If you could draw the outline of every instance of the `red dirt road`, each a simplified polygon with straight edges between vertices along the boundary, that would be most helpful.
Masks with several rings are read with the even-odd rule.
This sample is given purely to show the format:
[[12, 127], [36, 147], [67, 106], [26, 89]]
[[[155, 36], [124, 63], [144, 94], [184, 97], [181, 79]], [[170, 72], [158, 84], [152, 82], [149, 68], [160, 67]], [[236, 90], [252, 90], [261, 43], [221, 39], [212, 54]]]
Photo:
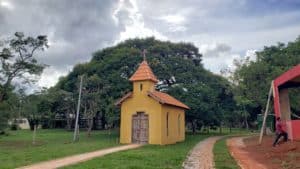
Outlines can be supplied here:
[[289, 141], [285, 143], [280, 143], [277, 147], [272, 147], [272, 144], [274, 137], [269, 136], [265, 136], [261, 145], [258, 144], [258, 137], [257, 136], [253, 137], [245, 138], [240, 137], [229, 139], [227, 142], [228, 147], [233, 157], [235, 158], [242, 169], [300, 169], [300, 142], [293, 142]]

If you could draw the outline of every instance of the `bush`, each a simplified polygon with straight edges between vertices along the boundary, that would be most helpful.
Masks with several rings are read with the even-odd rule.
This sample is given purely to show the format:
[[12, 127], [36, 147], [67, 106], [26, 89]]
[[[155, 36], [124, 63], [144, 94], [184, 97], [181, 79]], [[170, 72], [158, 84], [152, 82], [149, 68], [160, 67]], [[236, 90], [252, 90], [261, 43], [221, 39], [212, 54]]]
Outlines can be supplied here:
[[20, 129], [18, 125], [16, 123], [12, 123], [14, 124], [11, 124], [10, 129], [12, 130], [16, 130]]
[[1, 105], [0, 103], [0, 132], [4, 132], [5, 134], [4, 130], [7, 129], [8, 125], [8, 113], [7, 113], [3, 111], [2, 112]]
[[210, 126], [210, 129], [213, 130], [217, 130], [217, 127], [215, 126]]

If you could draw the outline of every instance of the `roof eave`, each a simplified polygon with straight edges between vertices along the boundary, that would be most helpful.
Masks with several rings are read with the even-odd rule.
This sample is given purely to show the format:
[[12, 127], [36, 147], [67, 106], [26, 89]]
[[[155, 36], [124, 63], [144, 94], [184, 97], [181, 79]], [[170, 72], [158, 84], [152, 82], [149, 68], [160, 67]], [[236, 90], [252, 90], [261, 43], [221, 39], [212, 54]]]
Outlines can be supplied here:
[[148, 92], [148, 96], [152, 97], [152, 98], [162, 104], [165, 104], [165, 102], [161, 99], [153, 94], [152, 92], [148, 91], [147, 94]]
[[114, 105], [116, 106], [120, 106], [122, 103], [123, 102], [127, 99], [131, 97], [132, 97], [132, 92], [130, 92], [126, 94], [121, 98], [117, 101], [116, 101]]
[[165, 102], [161, 99], [153, 94], [152, 92], [148, 91], [148, 96], [152, 97], [154, 99], [159, 102], [159, 103], [168, 105], [180, 108], [187, 110], [189, 110], [191, 109], [187, 106], [186, 105], [182, 106], [171, 104]]
[[166, 103], [164, 104], [176, 107], [187, 110], [191, 110], [190, 109], [188, 106], [186, 107], [175, 105]]
[[130, 78], [129, 81], [133, 82], [138, 81], [144, 81], [149, 80], [155, 83], [159, 82], [158, 81], [157, 79], [134, 79], [134, 80]]

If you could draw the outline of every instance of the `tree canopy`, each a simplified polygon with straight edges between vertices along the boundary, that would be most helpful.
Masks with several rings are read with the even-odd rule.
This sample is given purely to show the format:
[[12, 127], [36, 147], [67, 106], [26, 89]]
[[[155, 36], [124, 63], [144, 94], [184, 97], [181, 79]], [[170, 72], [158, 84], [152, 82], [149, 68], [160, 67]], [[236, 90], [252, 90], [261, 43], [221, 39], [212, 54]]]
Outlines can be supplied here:
[[144, 39], [133, 39], [125, 41], [113, 47], [106, 48], [95, 52], [90, 62], [76, 65], [73, 70], [67, 76], [60, 79], [55, 88], [74, 93], [78, 93], [78, 77], [84, 74], [86, 81], [97, 80], [97, 85], [91, 84], [87, 87], [92, 98], [91, 92], [95, 91], [100, 100], [97, 104], [98, 108], [98, 114], [101, 114], [104, 123], [112, 123], [117, 126], [119, 122], [119, 111], [116, 107], [110, 106], [119, 98], [132, 89], [132, 84], [128, 79], [136, 70], [139, 64], [143, 59], [140, 52], [147, 49], [147, 60], [154, 73], [160, 81], [157, 86], [158, 89], [169, 93], [192, 108], [187, 113], [187, 121], [199, 128], [204, 125], [207, 126], [220, 125], [220, 121], [225, 118], [224, 114], [230, 113], [235, 105], [233, 101], [233, 97], [230, 86], [227, 80], [204, 69], [201, 62], [202, 56], [194, 45], [189, 43], [174, 43], [156, 40], [153, 38], [148, 38]]
[[7, 121], [10, 113], [12, 106], [9, 106], [12, 99], [11, 97], [16, 96], [13, 92], [14, 86], [12, 83], [13, 80], [18, 79], [19, 81], [28, 82], [35, 81], [32, 77], [34, 75], [40, 75], [43, 71], [46, 65], [38, 62], [36, 58], [36, 52], [39, 50], [43, 50], [48, 47], [47, 41], [47, 36], [43, 35], [40, 35], [35, 38], [29, 36], [27, 37], [21, 32], [15, 32], [14, 37], [6, 40], [0, 38], [0, 118], [0, 132], [6, 127]]
[[[295, 41], [286, 44], [280, 43], [268, 47], [264, 47], [263, 51], [256, 52], [257, 57], [256, 60], [250, 60], [249, 58], [239, 61], [234, 61], [237, 68], [233, 73], [231, 79], [233, 81], [235, 93], [235, 97], [238, 104], [243, 105], [248, 113], [250, 114], [252, 121], [256, 118], [256, 115], [260, 113], [264, 110], [267, 100], [268, 91], [270, 87], [271, 81], [286, 71], [300, 63], [300, 36]], [[291, 107], [292, 111], [296, 113], [300, 113], [299, 101], [300, 97], [300, 91], [296, 89], [290, 89], [293, 90], [290, 94], [291, 100]]]

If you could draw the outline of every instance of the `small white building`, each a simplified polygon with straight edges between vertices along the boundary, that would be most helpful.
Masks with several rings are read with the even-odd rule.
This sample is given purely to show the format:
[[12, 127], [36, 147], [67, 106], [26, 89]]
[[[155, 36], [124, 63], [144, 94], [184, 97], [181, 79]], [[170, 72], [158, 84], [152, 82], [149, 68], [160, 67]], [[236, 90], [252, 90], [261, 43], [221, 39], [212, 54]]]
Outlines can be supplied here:
[[16, 124], [18, 124], [19, 128], [24, 129], [30, 129], [30, 127], [29, 122], [27, 118], [18, 118], [16, 119], [15, 119], [11, 121], [8, 122], [9, 125], [13, 124], [13, 122]]

